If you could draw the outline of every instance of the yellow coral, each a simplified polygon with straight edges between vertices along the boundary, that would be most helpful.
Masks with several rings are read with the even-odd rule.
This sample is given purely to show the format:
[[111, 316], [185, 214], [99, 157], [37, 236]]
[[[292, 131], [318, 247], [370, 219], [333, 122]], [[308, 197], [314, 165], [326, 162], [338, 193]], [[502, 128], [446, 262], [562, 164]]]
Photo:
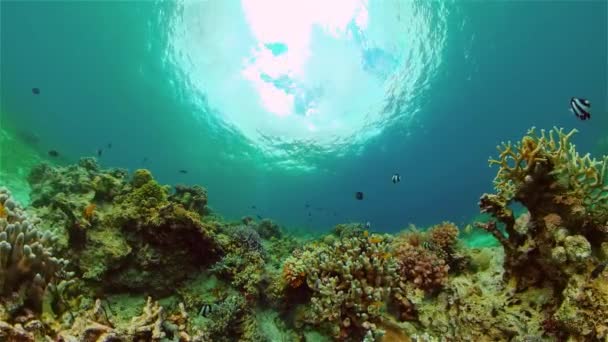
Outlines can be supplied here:
[[4, 206], [4, 205], [0, 203], [0, 218], [6, 218], [8, 215], [7, 211]]
[[575, 145], [570, 142], [570, 138], [578, 132], [575, 128], [566, 134], [563, 129], [555, 127], [547, 133], [542, 129], [539, 136], [533, 126], [521, 141], [515, 144], [510, 142], [504, 143], [497, 147], [500, 153], [498, 159], [489, 158], [489, 165], [499, 165], [499, 170], [494, 181], [497, 193], [507, 200], [514, 198], [517, 189], [531, 179], [531, 175], [538, 162], [545, 162], [552, 168], [551, 173], [562, 187], [567, 190], [567, 195], [579, 198], [586, 204], [595, 207], [608, 208], [608, 187], [606, 183], [606, 170], [608, 166], [608, 156], [604, 156], [601, 160], [592, 159], [589, 154], [582, 156], [575, 150]]

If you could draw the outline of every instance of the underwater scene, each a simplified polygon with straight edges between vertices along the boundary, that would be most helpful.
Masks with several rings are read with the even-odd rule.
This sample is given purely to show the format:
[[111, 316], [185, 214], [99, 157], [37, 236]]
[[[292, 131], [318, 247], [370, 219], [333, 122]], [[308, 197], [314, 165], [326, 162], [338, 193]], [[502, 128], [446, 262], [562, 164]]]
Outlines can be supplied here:
[[0, 9], [0, 342], [243, 341], [257, 342], [608, 341], [608, 1], [328, 0], [120, 0], [1, 0]]

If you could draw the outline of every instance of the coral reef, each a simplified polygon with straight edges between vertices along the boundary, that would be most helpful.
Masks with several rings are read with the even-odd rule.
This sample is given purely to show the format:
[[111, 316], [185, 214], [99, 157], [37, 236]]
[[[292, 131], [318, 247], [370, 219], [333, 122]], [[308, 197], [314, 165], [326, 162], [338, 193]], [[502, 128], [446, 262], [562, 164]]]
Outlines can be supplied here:
[[64, 271], [67, 261], [53, 256], [52, 246], [53, 240], [51, 233], [41, 231], [38, 227], [40, 220], [29, 216], [12, 197], [10, 191], [5, 188], [0, 188], [0, 294], [2, 298], [2, 304], [8, 312], [17, 312], [25, 307], [40, 312], [42, 308], [42, 301], [47, 285], [53, 281], [69, 275]]
[[208, 199], [206, 190], [200, 186], [196, 185], [190, 187], [183, 185], [176, 185], [174, 193], [169, 197], [169, 200], [178, 203], [182, 205], [185, 209], [193, 211], [197, 213], [202, 216], [205, 214]]
[[[489, 162], [499, 167], [494, 183], [496, 192], [482, 195], [479, 205], [484, 216], [476, 233], [497, 241], [490, 247], [461, 243], [472, 236], [470, 224], [462, 235], [456, 224], [446, 221], [422, 230], [412, 226], [396, 235], [371, 233], [362, 223], [337, 224], [330, 234], [306, 238], [294, 236], [269, 219], [257, 221], [247, 216], [239, 222], [228, 222], [207, 208], [207, 191], [199, 186], [177, 185], [174, 190], [157, 182], [148, 170], [101, 169], [94, 158], [82, 158], [77, 165], [59, 166], [41, 165], [33, 169], [29, 177], [32, 204], [25, 210], [17, 204], [7, 189], [0, 188], [0, 340], [13, 341], [353, 341], [599, 341], [608, 339], [608, 213], [607, 156], [598, 160], [579, 155], [571, 141], [574, 133], [555, 128], [548, 132], [531, 129], [519, 142], [499, 145], [499, 157]], [[525, 211], [515, 210], [514, 201], [522, 205]]]
[[125, 289], [159, 295], [170, 293], [173, 285], [190, 277], [200, 268], [213, 262], [218, 248], [213, 236], [214, 225], [202, 223], [199, 213], [187, 208], [203, 209], [206, 202], [206, 192], [200, 187], [187, 188], [181, 187], [170, 196], [168, 187], [159, 185], [148, 170], [136, 170], [130, 180], [124, 170], [117, 169], [101, 170], [92, 158], [83, 158], [78, 165], [63, 167], [53, 167], [43, 164], [33, 169], [29, 179], [32, 189], [32, 211], [50, 223], [55, 234], [59, 236], [61, 251], [65, 257], [70, 259], [83, 279], [107, 291], [118, 291]]
[[[608, 155], [597, 161], [588, 155], [580, 156], [571, 140], [576, 130], [566, 133], [561, 129], [555, 128], [549, 132], [541, 131], [539, 136], [533, 127], [517, 144], [505, 143], [498, 147], [500, 154], [498, 159], [490, 159], [490, 165], [499, 165], [499, 170], [494, 182], [497, 194], [483, 194], [479, 203], [482, 212], [491, 214], [496, 220], [477, 224], [481, 228], [488, 231], [499, 240], [505, 251], [505, 279], [516, 281], [518, 289], [526, 289], [531, 286], [550, 288], [565, 299], [554, 314], [555, 307], [546, 311], [551, 323], [547, 326], [566, 328], [571, 335], [588, 337], [594, 330], [599, 338], [605, 338], [605, 321], [588, 320], [583, 324], [572, 324], [571, 312], [578, 312], [581, 318], [587, 311], [584, 299], [573, 301], [573, 283], [586, 282], [590, 278], [591, 272], [605, 262], [606, 256], [601, 251], [608, 238], [606, 227], [608, 220], [608, 186], [606, 182], [606, 169], [608, 165]], [[513, 201], [520, 202], [528, 212], [516, 218], [509, 206]], [[598, 317], [608, 317], [608, 308], [599, 306], [594, 311]], [[595, 293], [597, 298], [602, 298], [601, 291]], [[505, 228], [506, 236], [501, 229], [500, 224]]]
[[390, 253], [390, 237], [363, 233], [358, 236], [344, 237], [331, 243], [313, 243], [285, 261], [283, 272], [284, 281], [289, 287], [294, 288], [305, 286], [310, 293], [310, 303], [300, 316], [300, 320], [308, 324], [323, 326], [335, 338], [343, 339], [347, 337], [354, 339], [372, 336], [379, 337], [383, 333], [377, 326], [386, 301], [396, 280], [396, 264]]

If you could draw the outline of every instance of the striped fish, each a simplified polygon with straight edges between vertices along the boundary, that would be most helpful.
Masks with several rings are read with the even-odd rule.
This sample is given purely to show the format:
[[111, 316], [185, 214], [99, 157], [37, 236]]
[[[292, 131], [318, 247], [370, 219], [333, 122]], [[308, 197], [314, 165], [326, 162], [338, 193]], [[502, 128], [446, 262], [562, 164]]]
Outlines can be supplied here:
[[572, 97], [570, 103], [570, 110], [581, 120], [586, 120], [592, 118], [590, 113], [591, 105], [588, 100], [575, 97]]
[[203, 304], [199, 312], [199, 316], [208, 317], [209, 314], [213, 311], [212, 304]]

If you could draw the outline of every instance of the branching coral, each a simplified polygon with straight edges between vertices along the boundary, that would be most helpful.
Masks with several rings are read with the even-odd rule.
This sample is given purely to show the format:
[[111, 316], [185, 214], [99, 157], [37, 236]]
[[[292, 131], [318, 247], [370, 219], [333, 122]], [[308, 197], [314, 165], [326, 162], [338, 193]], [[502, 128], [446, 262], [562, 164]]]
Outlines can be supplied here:
[[98, 299], [91, 310], [84, 314], [79, 316], [69, 329], [59, 333], [56, 340], [68, 342], [75, 341], [160, 341], [166, 340], [183, 341], [190, 341], [191, 339], [185, 330], [183, 323], [186, 314], [183, 310], [183, 305], [181, 312], [167, 318], [164, 308], [150, 298], [149, 297], [140, 316], [133, 317], [130, 322], [114, 322], [109, 319], [106, 309], [102, 306], [102, 302]]
[[[36, 226], [41, 222], [37, 219], [32, 218], [24, 212], [20, 205], [11, 197], [11, 193], [5, 188], [0, 188], [0, 203], [6, 212], [6, 216], [0, 219], [0, 293], [2, 299], [17, 298], [22, 299], [14, 303], [3, 303], [16, 309], [24, 304], [37, 311], [41, 311], [42, 298], [47, 285], [53, 280], [60, 276], [67, 275], [62, 272], [68, 261], [54, 257], [52, 247], [53, 239], [49, 233], [44, 233]], [[18, 294], [15, 298], [14, 293]]]
[[446, 283], [449, 269], [444, 260], [437, 256], [436, 254], [421, 246], [415, 247], [408, 244], [400, 244], [395, 251], [395, 255], [399, 268], [399, 273], [404, 280], [413, 282], [418, 288], [429, 291], [432, 291], [440, 288]]
[[433, 226], [429, 231], [430, 237], [431, 242], [439, 248], [444, 251], [448, 252], [453, 250], [456, 244], [459, 232], [458, 228], [455, 224], [446, 221], [441, 224]]
[[[601, 160], [592, 159], [588, 154], [581, 157], [570, 140], [577, 130], [566, 133], [561, 129], [555, 128], [547, 133], [543, 130], [538, 135], [533, 127], [518, 144], [504, 143], [498, 147], [500, 154], [498, 159], [490, 159], [490, 165], [498, 165], [499, 169], [495, 180], [496, 194], [483, 194], [479, 203], [481, 210], [492, 215], [505, 226], [506, 236], [501, 232], [495, 221], [477, 225], [493, 234], [505, 248], [507, 275], [515, 274], [531, 283], [547, 278], [564, 287], [564, 274], [580, 273], [583, 259], [573, 257], [566, 247], [572, 250], [574, 241], [578, 247], [590, 244], [592, 250], [608, 239], [608, 235], [602, 228], [608, 219], [608, 187], [605, 180], [608, 156], [604, 156]], [[517, 224], [512, 211], [508, 206], [512, 200], [520, 202], [528, 209], [529, 217], [526, 222]]]
[[499, 158], [489, 160], [490, 165], [499, 165], [499, 170], [494, 182], [498, 195], [506, 202], [516, 199], [529, 208], [545, 209], [546, 213], [553, 212], [556, 204], [570, 203], [584, 206], [588, 215], [593, 216], [603, 222], [608, 218], [608, 186], [606, 182], [606, 170], [608, 166], [608, 155], [599, 160], [591, 158], [589, 154], [582, 156], [577, 152], [574, 144], [570, 141], [576, 130], [566, 133], [561, 129], [555, 128], [547, 133], [542, 129], [539, 136], [533, 127], [521, 141], [514, 145], [509, 142], [498, 146]]
[[304, 275], [307, 287], [311, 292], [309, 311], [302, 317], [307, 323], [325, 326], [335, 338], [361, 338], [367, 334], [379, 336], [382, 332], [377, 327], [384, 305], [396, 280], [396, 265], [390, 251], [390, 239], [385, 236], [360, 234], [359, 236], [345, 237], [330, 244], [318, 243], [307, 245], [301, 254], [288, 258], [285, 262], [283, 275], [287, 284], [292, 287], [302, 286], [302, 279]]

